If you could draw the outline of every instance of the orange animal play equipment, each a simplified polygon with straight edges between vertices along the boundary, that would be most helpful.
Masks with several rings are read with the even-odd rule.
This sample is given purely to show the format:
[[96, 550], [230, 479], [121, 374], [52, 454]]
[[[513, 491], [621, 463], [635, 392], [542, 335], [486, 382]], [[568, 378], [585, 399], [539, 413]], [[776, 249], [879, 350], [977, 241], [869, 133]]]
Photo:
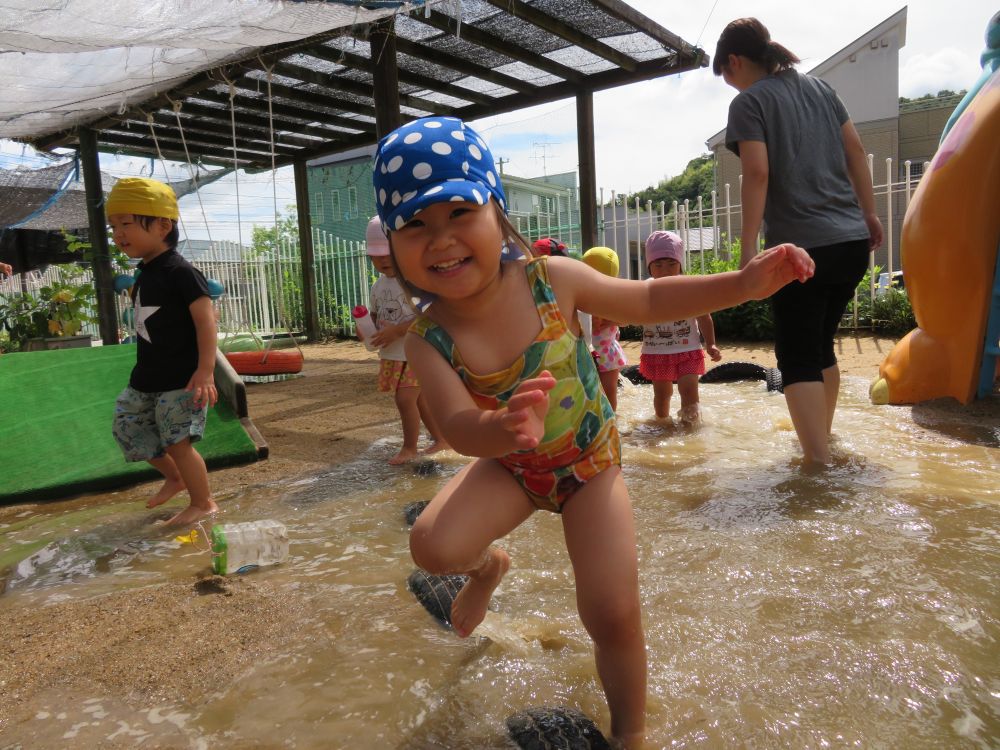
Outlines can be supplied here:
[[981, 373], [991, 381], [998, 352], [997, 329], [1000, 324], [1000, 273], [997, 268], [1000, 239], [1000, 68], [993, 65], [986, 69], [981, 87], [947, 133], [911, 201], [904, 220], [901, 238], [901, 259], [909, 295], [918, 325], [893, 348], [880, 367], [880, 378], [871, 386], [871, 399], [876, 404], [908, 404], [949, 396], [966, 405], [976, 397]]

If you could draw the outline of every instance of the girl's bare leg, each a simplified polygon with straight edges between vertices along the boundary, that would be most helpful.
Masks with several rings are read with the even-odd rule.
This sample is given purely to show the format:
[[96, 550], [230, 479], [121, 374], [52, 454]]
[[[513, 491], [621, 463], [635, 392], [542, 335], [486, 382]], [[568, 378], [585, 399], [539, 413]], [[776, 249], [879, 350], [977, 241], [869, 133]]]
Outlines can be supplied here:
[[403, 445], [401, 449], [388, 463], [392, 465], [400, 465], [412, 460], [417, 457], [417, 446], [420, 430], [420, 415], [418, 407], [419, 388], [409, 387], [399, 387], [395, 393], [395, 402], [401, 418], [403, 437]]
[[207, 469], [204, 461], [189, 439], [185, 439], [166, 448], [167, 456], [173, 460], [188, 491], [190, 498], [190, 505], [166, 522], [171, 525], [182, 525], [193, 523], [210, 514], [218, 511], [218, 507], [211, 496], [208, 480]]
[[165, 455], [158, 458], [150, 459], [149, 463], [161, 473], [165, 479], [164, 483], [153, 497], [146, 502], [146, 508], [154, 508], [168, 501], [174, 496], [185, 489], [185, 484], [175, 463], [169, 455]]
[[688, 374], [680, 377], [677, 383], [679, 393], [681, 400], [681, 407], [679, 415], [682, 422], [689, 425], [697, 423], [700, 419], [699, 388], [699, 376], [695, 374]]
[[619, 370], [612, 370], [610, 371], [599, 371], [599, 377], [605, 394], [608, 399], [613, 410], [617, 411], [618, 380]]
[[669, 408], [673, 390], [673, 384], [669, 381], [653, 381], [654, 397], [654, 411], [659, 419], [669, 418], [670, 414]]
[[491, 546], [494, 541], [506, 535], [530, 516], [535, 509], [511, 474], [493, 459], [480, 458], [462, 470], [446, 484], [419, 516], [410, 533], [410, 550], [415, 563], [431, 574], [440, 575], [462, 573], [470, 577], [452, 604], [451, 618], [454, 629], [462, 637], [469, 636], [484, 618], [492, 594], [510, 565], [509, 556], [501, 549]]
[[417, 405], [421, 419], [427, 428], [432, 440], [432, 444], [422, 451], [423, 454], [428, 455], [444, 450], [448, 450], [450, 446], [440, 430], [434, 417], [426, 403], [426, 400], [422, 394], [418, 397]]
[[611, 734], [627, 748], [642, 748], [645, 725], [647, 665], [639, 595], [637, 557], [631, 503], [619, 468], [612, 468], [600, 474], [575, 493], [565, 504], [562, 515], [565, 536], [576, 579], [577, 603], [582, 622], [594, 641], [596, 666], [606, 695], [611, 717]]

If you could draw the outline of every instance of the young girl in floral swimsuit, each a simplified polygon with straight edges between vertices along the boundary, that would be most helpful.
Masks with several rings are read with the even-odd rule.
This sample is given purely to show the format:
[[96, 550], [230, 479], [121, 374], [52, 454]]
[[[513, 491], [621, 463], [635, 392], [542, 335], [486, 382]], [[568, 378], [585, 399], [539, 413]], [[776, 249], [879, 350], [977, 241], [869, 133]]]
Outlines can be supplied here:
[[373, 176], [377, 208], [389, 236], [393, 260], [421, 315], [406, 336], [406, 352], [442, 432], [455, 451], [478, 458], [449, 481], [419, 517], [409, 536], [414, 561], [432, 574], [465, 573], [470, 578], [452, 605], [451, 620], [458, 635], [468, 636], [484, 618], [491, 595], [510, 566], [508, 554], [492, 544], [521, 524], [538, 508], [559, 512], [576, 581], [580, 617], [595, 643], [597, 669], [609, 704], [612, 735], [628, 748], [640, 747], [645, 730], [646, 668], [632, 511], [620, 468], [620, 445], [612, 410], [603, 396], [594, 363], [579, 332], [578, 309], [613, 320], [651, 321], [700, 314], [752, 298], [766, 297], [792, 279], [804, 280], [811, 274], [811, 262], [800, 249], [788, 244], [761, 254], [744, 271], [703, 277], [681, 277], [643, 283], [612, 279], [568, 257], [527, 260], [532, 252], [507, 219], [505, 198], [489, 147], [473, 129], [452, 117], [427, 117], [403, 125], [378, 143]]

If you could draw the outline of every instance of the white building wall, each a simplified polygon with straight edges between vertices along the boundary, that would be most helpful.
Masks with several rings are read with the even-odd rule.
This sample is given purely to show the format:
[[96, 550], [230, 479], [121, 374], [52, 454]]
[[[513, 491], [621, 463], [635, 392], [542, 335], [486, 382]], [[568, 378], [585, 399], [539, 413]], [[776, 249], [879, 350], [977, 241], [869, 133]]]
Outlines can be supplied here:
[[846, 106], [853, 120], [857, 123], [897, 118], [899, 110], [898, 104], [899, 74], [898, 51], [899, 33], [890, 32], [877, 39], [873, 40], [857, 51], [827, 70], [823, 70], [820, 77], [835, 89]]

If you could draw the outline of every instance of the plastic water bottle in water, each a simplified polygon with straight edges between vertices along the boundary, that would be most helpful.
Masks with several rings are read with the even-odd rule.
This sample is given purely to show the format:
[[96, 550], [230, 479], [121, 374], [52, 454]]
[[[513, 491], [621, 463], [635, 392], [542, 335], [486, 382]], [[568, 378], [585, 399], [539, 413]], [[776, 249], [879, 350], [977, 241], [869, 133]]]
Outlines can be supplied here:
[[376, 348], [368, 342], [378, 332], [374, 321], [367, 308], [363, 305], [357, 305], [352, 309], [352, 313], [358, 333], [361, 335], [365, 347], [370, 351], [374, 351]]
[[288, 558], [289, 544], [286, 527], [279, 522], [271, 520], [259, 520], [257, 521], [214, 525], [211, 530], [213, 569], [216, 574], [227, 575], [234, 572], [239, 573], [258, 567], [279, 563]]

